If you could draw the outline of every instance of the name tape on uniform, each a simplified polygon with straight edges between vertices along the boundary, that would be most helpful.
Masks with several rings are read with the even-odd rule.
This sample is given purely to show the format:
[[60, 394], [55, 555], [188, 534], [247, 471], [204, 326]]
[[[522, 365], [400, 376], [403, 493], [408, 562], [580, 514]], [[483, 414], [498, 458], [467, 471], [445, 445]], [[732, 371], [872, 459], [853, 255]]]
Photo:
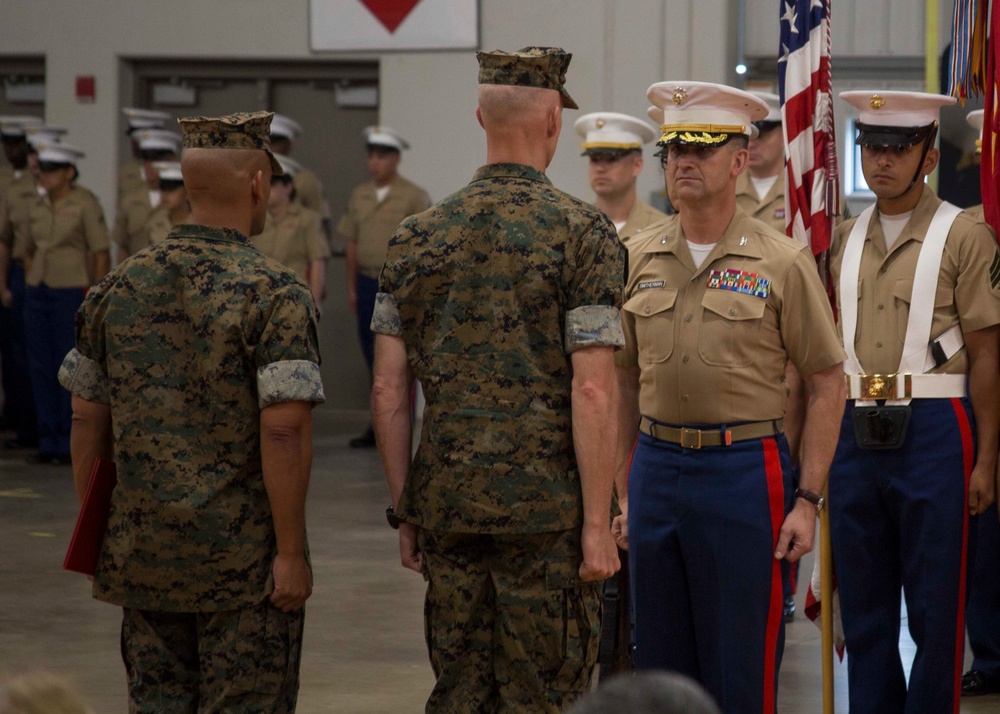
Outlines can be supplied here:
[[665, 286], [665, 281], [661, 280], [656, 281], [646, 281], [638, 283], [636, 290], [642, 290], [656, 288], [661, 288]]

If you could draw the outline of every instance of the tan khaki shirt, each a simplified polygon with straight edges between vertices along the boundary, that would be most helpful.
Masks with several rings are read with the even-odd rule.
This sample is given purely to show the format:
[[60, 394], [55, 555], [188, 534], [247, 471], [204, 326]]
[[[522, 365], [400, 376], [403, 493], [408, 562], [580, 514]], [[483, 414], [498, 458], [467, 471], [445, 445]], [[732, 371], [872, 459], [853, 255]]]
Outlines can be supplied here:
[[144, 183], [141, 187], [131, 192], [120, 202], [111, 236], [112, 241], [127, 251], [131, 255], [149, 246], [150, 242], [147, 225], [153, 209], [150, 199], [149, 190]]
[[784, 377], [786, 364], [790, 359], [802, 375], [809, 375], [842, 362], [846, 356], [838, 339], [829, 304], [812, 256], [806, 247], [781, 235], [737, 209], [727, 229], [699, 270], [695, 268], [678, 216], [635, 236], [628, 244], [630, 270], [621, 314], [626, 341], [623, 362], [640, 370], [640, 413], [667, 424], [686, 425], [763, 421], [784, 417], [788, 392]]
[[[859, 301], [855, 348], [862, 367], [867, 373], [892, 374], [898, 371], [904, 343], [917, 261], [929, 225], [941, 201], [929, 187], [925, 187], [910, 219], [888, 254], [877, 208], [873, 215], [866, 235], [859, 276]], [[931, 334], [932, 340], [959, 323], [965, 333], [985, 328], [1000, 323], [1000, 257], [992, 228], [964, 213], [956, 218], [947, 237], [937, 283]], [[835, 232], [831, 249], [831, 275], [838, 292], [838, 310], [840, 306], [839, 285], [844, 247], [856, 220], [852, 219], [840, 225]], [[962, 349], [945, 364], [930, 371], [934, 373], [962, 374], [969, 370], [966, 350]], [[922, 285], [916, 289], [929, 289]]]
[[323, 186], [314, 172], [304, 168], [294, 176], [294, 183], [296, 191], [296, 201], [306, 208], [319, 214], [322, 219], [330, 219], [329, 205], [323, 196]]
[[667, 218], [666, 214], [654, 208], [641, 200], [637, 199], [630, 212], [625, 224], [618, 233], [618, 237], [623, 244], [630, 238], [641, 231]]
[[88, 268], [88, 253], [109, 250], [109, 237], [102, 209], [92, 193], [80, 187], [73, 187], [69, 194], [54, 207], [48, 197], [42, 198], [31, 206], [27, 250], [31, 263], [25, 282], [30, 286], [46, 285], [53, 288], [84, 287], [91, 284]]
[[736, 194], [737, 205], [748, 215], [767, 224], [782, 235], [786, 235], [785, 196], [785, 175], [779, 175], [770, 189], [763, 199], [759, 198], [755, 187], [750, 178], [749, 171], [745, 171], [737, 177]]
[[172, 231], [175, 226], [192, 223], [190, 213], [187, 213], [176, 222], [171, 221], [169, 211], [166, 207], [161, 205], [152, 210], [146, 223], [146, 234], [148, 237], [148, 245], [154, 245], [165, 240]]
[[0, 210], [0, 241], [10, 248], [12, 260], [25, 260], [30, 226], [30, 207], [41, 200], [33, 177], [30, 171], [25, 171], [10, 184], [4, 196]]
[[404, 219], [427, 209], [431, 203], [425, 190], [398, 175], [391, 184], [384, 201], [378, 202], [374, 182], [368, 182], [355, 188], [349, 200], [347, 208], [336, 229], [348, 239], [357, 242], [359, 272], [367, 277], [377, 278], [385, 260], [388, 243], [393, 231]]
[[146, 188], [147, 186], [143, 171], [143, 162], [137, 159], [133, 159], [119, 167], [117, 194], [117, 206], [120, 211], [123, 202], [133, 191]]
[[259, 235], [252, 237], [251, 241], [261, 252], [292, 270], [305, 279], [311, 261], [329, 258], [330, 252], [326, 242], [321, 238], [319, 228], [320, 216], [315, 212], [293, 203], [279, 219], [268, 213], [264, 229]]

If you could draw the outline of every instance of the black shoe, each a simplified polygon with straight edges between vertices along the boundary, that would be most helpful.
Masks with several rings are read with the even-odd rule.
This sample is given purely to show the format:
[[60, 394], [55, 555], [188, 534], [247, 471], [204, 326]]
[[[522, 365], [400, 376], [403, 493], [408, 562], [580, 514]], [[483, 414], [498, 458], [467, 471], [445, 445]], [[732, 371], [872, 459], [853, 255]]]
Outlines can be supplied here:
[[793, 597], [789, 596], [783, 600], [783, 618], [785, 623], [789, 623], [793, 621], [795, 616], [796, 608]]
[[32, 464], [51, 464], [57, 456], [51, 452], [39, 451], [30, 455], [26, 459], [27, 463]]
[[359, 437], [354, 438], [349, 441], [349, 448], [374, 448], [376, 445], [376, 440], [375, 435], [372, 429], [369, 429], [366, 433]]
[[1000, 674], [992, 675], [976, 670], [971, 670], [962, 675], [961, 688], [961, 692], [962, 696], [979, 696], [1000, 693]]

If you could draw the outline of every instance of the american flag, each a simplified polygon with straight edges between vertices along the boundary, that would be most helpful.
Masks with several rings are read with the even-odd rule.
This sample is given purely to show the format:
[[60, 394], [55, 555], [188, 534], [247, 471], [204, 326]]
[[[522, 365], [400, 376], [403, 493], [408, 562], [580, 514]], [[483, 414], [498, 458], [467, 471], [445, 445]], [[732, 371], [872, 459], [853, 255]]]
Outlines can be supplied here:
[[786, 207], [786, 231], [789, 236], [811, 246], [814, 255], [819, 255], [830, 247], [833, 217], [839, 213], [839, 183], [833, 115], [830, 63], [830, 0], [782, 0], [780, 22], [779, 90], [781, 98], [787, 174]]

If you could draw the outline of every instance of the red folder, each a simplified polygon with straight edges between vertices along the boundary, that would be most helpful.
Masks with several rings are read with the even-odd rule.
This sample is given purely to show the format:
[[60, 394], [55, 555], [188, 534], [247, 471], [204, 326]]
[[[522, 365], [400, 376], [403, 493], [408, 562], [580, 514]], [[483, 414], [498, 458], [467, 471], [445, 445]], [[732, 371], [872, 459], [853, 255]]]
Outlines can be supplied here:
[[98, 559], [108, 524], [112, 493], [117, 483], [115, 462], [109, 459], [96, 458], [86, 493], [63, 565], [64, 569], [88, 575], [94, 575]]

